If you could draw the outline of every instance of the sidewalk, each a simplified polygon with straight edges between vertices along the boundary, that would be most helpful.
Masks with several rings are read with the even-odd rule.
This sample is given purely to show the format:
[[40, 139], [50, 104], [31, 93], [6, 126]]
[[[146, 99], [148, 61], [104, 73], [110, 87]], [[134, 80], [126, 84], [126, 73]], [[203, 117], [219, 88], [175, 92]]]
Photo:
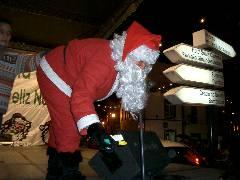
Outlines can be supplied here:
[[[48, 158], [46, 154], [46, 145], [41, 146], [21, 147], [17, 147], [0, 145], [0, 180], [44, 180], [46, 175], [47, 163]], [[88, 162], [93, 156], [96, 152], [96, 150], [83, 148], [81, 150], [83, 158], [83, 162], [80, 163], [80, 168], [82, 173], [87, 176], [86, 180], [99, 180], [99, 179], [94, 171], [88, 164]]]

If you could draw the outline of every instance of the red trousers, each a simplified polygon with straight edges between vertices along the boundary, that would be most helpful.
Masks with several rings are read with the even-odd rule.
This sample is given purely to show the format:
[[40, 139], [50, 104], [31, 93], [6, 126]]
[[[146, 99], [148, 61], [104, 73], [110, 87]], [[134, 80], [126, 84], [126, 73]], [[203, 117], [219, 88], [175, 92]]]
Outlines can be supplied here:
[[38, 67], [37, 72], [37, 78], [41, 93], [47, 105], [51, 120], [50, 122], [49, 135], [48, 146], [56, 148], [58, 152], [73, 152], [79, 149], [80, 143], [80, 134], [77, 128], [76, 123], [71, 112], [70, 103], [70, 98], [62, 92], [49, 80], [40, 67]]

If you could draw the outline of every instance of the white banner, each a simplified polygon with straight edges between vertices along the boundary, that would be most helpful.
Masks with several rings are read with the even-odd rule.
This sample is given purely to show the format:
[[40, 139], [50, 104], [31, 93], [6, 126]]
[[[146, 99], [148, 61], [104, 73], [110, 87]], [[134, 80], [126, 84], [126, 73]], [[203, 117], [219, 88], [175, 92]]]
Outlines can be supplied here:
[[11, 94], [10, 101], [7, 112], [3, 118], [2, 132], [5, 134], [12, 134], [13, 144], [16, 146], [22, 145], [23, 146], [39, 145], [43, 144], [47, 142], [48, 136], [48, 132], [50, 117], [46, 106], [39, 89], [38, 84], [36, 77], [36, 72], [21, 73], [17, 76], [14, 82], [14, 85]]

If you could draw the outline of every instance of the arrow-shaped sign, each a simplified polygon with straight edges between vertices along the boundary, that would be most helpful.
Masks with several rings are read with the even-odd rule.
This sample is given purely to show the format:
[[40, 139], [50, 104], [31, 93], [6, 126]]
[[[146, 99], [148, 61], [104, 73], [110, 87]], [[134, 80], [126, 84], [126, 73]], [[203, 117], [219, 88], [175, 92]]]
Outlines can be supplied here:
[[199, 68], [193, 66], [182, 64], [178, 64], [180, 65], [173, 66], [165, 70], [163, 73], [171, 82], [176, 83], [188, 85], [199, 86], [211, 86], [224, 87], [224, 82], [223, 73], [221, 72]]
[[232, 46], [223, 41], [219, 38], [210, 33], [204, 29], [201, 30], [196, 32], [195, 32], [191, 35], [193, 35], [193, 45], [194, 47], [205, 48], [211, 48], [211, 49], [221, 53], [222, 54], [223, 54], [225, 59], [230, 58], [231, 56], [231, 58], [236, 56], [236, 53]]
[[198, 88], [194, 88], [185, 86], [181, 86], [176, 88], [171, 89], [165, 93], [164, 92], [164, 97], [171, 103], [176, 105], [181, 104], [185, 104], [204, 105], [211, 105], [224, 106], [225, 104], [225, 98], [224, 93], [223, 91], [215, 90], [211, 90]]
[[195, 65], [200, 66], [206, 66], [215, 68], [220, 69], [224, 68], [223, 67], [222, 59], [222, 55], [219, 54], [212, 51], [210, 51], [193, 47], [189, 45], [182, 43], [181, 43], [177, 45], [169, 48], [163, 51], [164, 55], [167, 56], [170, 61], [177, 64], [181, 64], [182, 63]]

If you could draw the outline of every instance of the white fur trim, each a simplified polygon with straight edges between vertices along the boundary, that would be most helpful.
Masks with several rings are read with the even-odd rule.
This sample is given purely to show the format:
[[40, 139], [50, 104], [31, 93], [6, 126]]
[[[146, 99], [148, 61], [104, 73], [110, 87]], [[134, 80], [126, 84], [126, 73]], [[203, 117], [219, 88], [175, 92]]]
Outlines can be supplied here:
[[43, 57], [40, 63], [40, 66], [43, 71], [49, 79], [51, 81], [65, 94], [70, 97], [71, 97], [72, 90], [71, 87], [58, 76], [51, 67], [46, 60], [45, 57]]
[[101, 101], [107, 98], [113, 94], [117, 89], [119, 84], [119, 76], [120, 76], [118, 72], [117, 75], [113, 85], [111, 89], [107, 95], [103, 98], [96, 101]]
[[85, 116], [78, 120], [77, 125], [79, 132], [83, 129], [89, 126], [94, 123], [100, 122], [100, 121], [97, 115], [95, 114], [92, 114]]

